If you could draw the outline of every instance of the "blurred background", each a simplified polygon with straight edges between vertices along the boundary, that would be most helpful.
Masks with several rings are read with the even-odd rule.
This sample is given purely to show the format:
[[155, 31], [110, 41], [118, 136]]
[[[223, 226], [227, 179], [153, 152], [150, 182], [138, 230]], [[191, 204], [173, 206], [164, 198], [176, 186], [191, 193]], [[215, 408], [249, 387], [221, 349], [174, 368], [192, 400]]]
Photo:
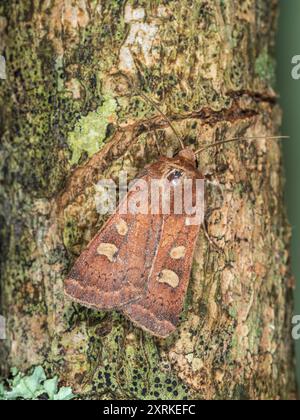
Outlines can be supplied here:
[[[279, 29], [277, 43], [277, 90], [280, 95], [280, 101], [283, 111], [283, 122], [282, 133], [291, 136], [291, 140], [284, 144], [284, 154], [286, 173], [286, 185], [285, 189], [288, 208], [289, 219], [293, 229], [292, 250], [292, 262], [293, 272], [297, 280], [297, 288], [295, 292], [295, 315], [300, 315], [300, 257], [299, 253], [300, 243], [300, 196], [299, 192], [300, 174], [300, 144], [299, 140], [300, 128], [300, 80], [294, 80], [291, 74], [293, 66], [292, 59], [295, 55], [300, 55], [300, 0], [280, 0], [280, 10]], [[298, 373], [298, 383], [300, 386], [300, 340], [296, 342]]]

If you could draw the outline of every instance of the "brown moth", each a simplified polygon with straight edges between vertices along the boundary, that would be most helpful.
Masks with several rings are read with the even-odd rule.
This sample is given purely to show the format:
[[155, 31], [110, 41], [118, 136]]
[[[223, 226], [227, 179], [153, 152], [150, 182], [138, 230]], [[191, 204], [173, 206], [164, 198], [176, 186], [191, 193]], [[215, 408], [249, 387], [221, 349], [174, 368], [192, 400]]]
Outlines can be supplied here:
[[[121, 310], [135, 325], [156, 336], [163, 338], [168, 336], [176, 329], [184, 301], [189, 281], [195, 247], [202, 219], [195, 224], [190, 223], [191, 213], [186, 214], [184, 210], [178, 214], [175, 210], [174, 199], [175, 192], [171, 193], [170, 211], [167, 215], [160, 211], [155, 214], [134, 214], [130, 212], [123, 214], [118, 209], [109, 219], [78, 259], [65, 282], [65, 292], [67, 296], [85, 306], [101, 310]], [[193, 204], [197, 203], [196, 190], [196, 182], [205, 178], [196, 167], [196, 154], [186, 147], [174, 158], [162, 157], [156, 162], [148, 166], [140, 177], [150, 189], [151, 180], [168, 181], [174, 190], [180, 191], [184, 180], [191, 180], [191, 192]], [[130, 190], [126, 198], [127, 202], [142, 191]], [[162, 202], [165, 197], [160, 196]], [[163, 189], [160, 194], [164, 194]]]
[[[259, 137], [237, 138], [220, 141], [204, 147], [195, 153], [186, 147], [174, 158], [161, 157], [158, 161], [146, 167], [144, 173], [137, 179], [145, 181], [146, 190], [153, 179], [166, 180], [173, 184], [173, 195], [171, 194], [170, 213], [164, 214], [161, 210], [154, 214], [129, 212], [123, 213], [119, 211], [123, 202], [91, 242], [75, 263], [65, 282], [65, 294], [73, 300], [87, 307], [102, 310], [119, 310], [137, 326], [157, 337], [165, 338], [175, 331], [183, 305], [189, 281], [195, 247], [204, 216], [194, 224], [190, 224], [191, 214], [175, 212], [174, 197], [176, 189], [180, 188], [185, 180], [190, 180], [192, 185], [191, 194], [193, 203], [197, 203], [196, 185], [198, 181], [204, 180], [204, 175], [196, 168], [196, 155], [211, 147], [228, 143], [264, 139], [283, 139], [288, 137], [279, 136], [271, 137]], [[126, 203], [144, 191], [133, 190], [128, 191]], [[159, 201], [163, 200], [164, 191], [160, 191]], [[152, 198], [150, 193], [148, 194], [148, 205]]]

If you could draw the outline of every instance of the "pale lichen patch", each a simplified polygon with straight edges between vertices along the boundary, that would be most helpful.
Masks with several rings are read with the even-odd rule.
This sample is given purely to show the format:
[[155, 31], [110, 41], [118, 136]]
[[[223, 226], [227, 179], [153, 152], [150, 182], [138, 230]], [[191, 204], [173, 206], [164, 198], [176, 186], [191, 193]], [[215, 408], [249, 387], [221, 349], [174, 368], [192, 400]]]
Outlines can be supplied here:
[[143, 8], [139, 8], [133, 9], [131, 5], [132, 4], [127, 4], [125, 8], [125, 12], [124, 19], [126, 23], [130, 23], [132, 21], [136, 21], [144, 19], [145, 15], [145, 11]]
[[6, 61], [4, 56], [0, 55], [0, 79], [6, 79], [7, 75], [6, 74]]
[[194, 359], [193, 357], [192, 364], [192, 369], [195, 373], [195, 371], [200, 371], [204, 366], [203, 360], [199, 358], [195, 357]]
[[80, 0], [75, 3], [70, 0], [65, 0], [62, 10], [62, 14], [61, 18], [62, 22], [62, 25], [68, 28], [76, 29], [80, 27], [82, 28], [86, 27], [89, 22], [89, 17], [87, 9], [87, 5], [85, 0]]
[[134, 53], [141, 57], [147, 66], [151, 66], [155, 61], [155, 54], [152, 49], [156, 36], [158, 32], [158, 28], [156, 24], [152, 22], [142, 22], [145, 16], [144, 9], [140, 8], [133, 10], [129, 4], [125, 11], [125, 21], [131, 25], [128, 35], [120, 51], [119, 58], [120, 61], [119, 66], [121, 70], [134, 73], [135, 69]]
[[166, 284], [173, 288], [176, 288], [179, 284], [179, 278], [177, 274], [173, 271], [165, 269], [160, 273], [158, 279], [160, 284], [161, 283]]
[[[90, 21], [90, 18], [86, 0], [81, 0], [74, 2], [71, 0], [54, 0], [50, 8], [49, 2], [45, 2], [41, 7], [41, 12], [36, 14], [36, 24], [43, 35], [46, 30], [48, 33], [48, 39], [52, 41], [54, 47], [57, 53], [63, 55], [65, 48], [62, 36], [58, 35], [64, 32], [74, 39], [78, 39], [78, 33], [79, 29], [86, 28]], [[49, 18], [44, 20], [43, 16], [49, 13]], [[47, 20], [49, 24], [48, 27], [44, 25]]]
[[178, 246], [180, 247], [175, 247], [171, 250], [170, 254], [171, 258], [176, 260], [180, 259], [184, 257], [186, 253], [186, 247], [182, 246]]
[[51, 204], [49, 200], [45, 199], [38, 199], [36, 200], [35, 200], [32, 207], [33, 211], [37, 213], [45, 216], [49, 214], [51, 211]]
[[114, 244], [106, 243], [102, 243], [98, 246], [97, 251], [98, 255], [106, 256], [110, 262], [116, 261], [115, 260], [115, 258], [118, 251], [118, 249]]
[[128, 232], [128, 226], [126, 222], [122, 219], [121, 219], [117, 222], [116, 226], [117, 232], [122, 236], [126, 236], [126, 235]]
[[71, 79], [70, 81], [66, 82], [66, 90], [69, 91], [73, 98], [73, 99], [77, 100], [81, 98], [81, 86], [80, 82], [76, 79]]
[[222, 295], [222, 299], [225, 304], [228, 305], [232, 304], [234, 302], [233, 289], [234, 275], [231, 269], [227, 268], [226, 267], [222, 273], [221, 289]]
[[166, 18], [170, 16], [171, 14], [170, 10], [168, 10], [165, 6], [161, 5], [157, 7], [157, 13], [158, 17], [162, 18]]

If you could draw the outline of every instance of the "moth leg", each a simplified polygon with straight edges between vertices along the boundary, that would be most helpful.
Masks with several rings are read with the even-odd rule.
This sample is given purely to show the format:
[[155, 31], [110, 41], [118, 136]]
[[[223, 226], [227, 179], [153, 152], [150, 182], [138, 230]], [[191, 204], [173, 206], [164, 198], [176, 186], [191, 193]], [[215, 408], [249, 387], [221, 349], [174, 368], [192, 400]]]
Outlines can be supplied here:
[[219, 253], [224, 253], [224, 250], [217, 245], [215, 241], [211, 238], [208, 232], [206, 224], [206, 223], [205, 219], [202, 224], [203, 229], [205, 236], [207, 239], [210, 245]]

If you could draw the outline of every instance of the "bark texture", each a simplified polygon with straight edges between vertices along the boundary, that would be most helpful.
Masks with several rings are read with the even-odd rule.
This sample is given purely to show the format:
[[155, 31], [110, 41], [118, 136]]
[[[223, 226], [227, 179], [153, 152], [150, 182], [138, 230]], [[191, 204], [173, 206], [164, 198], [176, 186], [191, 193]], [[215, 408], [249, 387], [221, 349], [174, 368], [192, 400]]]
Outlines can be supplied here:
[[1, 312], [7, 319], [8, 338], [0, 343], [0, 364], [4, 375], [12, 365], [24, 370], [40, 363], [85, 397], [110, 399], [183, 399], [289, 399], [295, 391], [294, 365], [291, 335], [292, 289], [288, 248], [290, 235], [283, 204], [283, 177], [280, 146], [274, 142], [226, 145], [202, 155], [200, 166], [211, 172], [221, 185], [222, 193], [212, 193], [207, 203], [208, 231], [223, 252], [217, 253], [200, 233], [188, 294], [178, 331], [166, 340], [156, 339], [137, 329], [117, 312], [105, 313], [88, 310], [65, 299], [63, 293], [63, 280], [72, 263], [105, 220], [96, 213], [95, 185], [101, 178], [116, 178], [120, 170], [127, 170], [132, 178], [148, 163], [159, 157], [154, 138], [156, 134], [163, 154], [170, 155], [179, 150], [177, 140], [160, 114], [138, 94], [142, 92], [157, 102], [183, 135], [185, 144], [197, 149], [201, 144], [232, 137], [277, 134], [281, 116], [273, 89], [274, 73], [273, 49], [277, 15], [277, 0], [206, 0], [127, 0], [2, 0], [0, 7], [0, 48], [7, 60], [7, 79], [0, 81], [1, 124], [0, 173]]

